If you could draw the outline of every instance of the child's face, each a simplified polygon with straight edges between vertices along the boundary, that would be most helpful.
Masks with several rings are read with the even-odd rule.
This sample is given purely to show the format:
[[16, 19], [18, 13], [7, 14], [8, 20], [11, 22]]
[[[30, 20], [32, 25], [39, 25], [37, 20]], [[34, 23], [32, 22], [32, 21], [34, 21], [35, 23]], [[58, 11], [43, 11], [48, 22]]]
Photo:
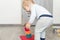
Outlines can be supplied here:
[[23, 8], [28, 12], [30, 12], [30, 2], [28, 1], [24, 1], [23, 4]]
[[25, 7], [24, 5], [24, 9], [28, 12], [30, 12], [30, 7], [26, 5]]

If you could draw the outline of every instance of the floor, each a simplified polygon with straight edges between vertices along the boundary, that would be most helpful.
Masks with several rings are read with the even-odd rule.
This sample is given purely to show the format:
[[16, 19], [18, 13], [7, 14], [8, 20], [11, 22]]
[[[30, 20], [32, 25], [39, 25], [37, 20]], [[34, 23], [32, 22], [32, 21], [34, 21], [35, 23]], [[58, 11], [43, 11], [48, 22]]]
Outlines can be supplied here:
[[[18, 37], [21, 35], [24, 35], [23, 28], [22, 26], [0, 26], [0, 40], [22, 40]], [[51, 28], [47, 28], [46, 34], [47, 32], [46, 36], [46, 40], [60, 40], [60, 37], [57, 36], [56, 33], [53, 33], [53, 29], [50, 27]], [[34, 27], [31, 27], [33, 34], [34, 32]]]

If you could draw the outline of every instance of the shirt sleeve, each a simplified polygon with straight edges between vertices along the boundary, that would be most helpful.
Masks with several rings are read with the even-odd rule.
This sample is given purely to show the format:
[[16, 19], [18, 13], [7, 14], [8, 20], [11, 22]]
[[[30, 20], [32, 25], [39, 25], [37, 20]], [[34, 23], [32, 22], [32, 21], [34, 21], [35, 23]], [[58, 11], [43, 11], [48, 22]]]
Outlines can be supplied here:
[[31, 10], [31, 14], [30, 18], [28, 22], [31, 24], [33, 23], [36, 17], [36, 12], [34, 7], [32, 7]]

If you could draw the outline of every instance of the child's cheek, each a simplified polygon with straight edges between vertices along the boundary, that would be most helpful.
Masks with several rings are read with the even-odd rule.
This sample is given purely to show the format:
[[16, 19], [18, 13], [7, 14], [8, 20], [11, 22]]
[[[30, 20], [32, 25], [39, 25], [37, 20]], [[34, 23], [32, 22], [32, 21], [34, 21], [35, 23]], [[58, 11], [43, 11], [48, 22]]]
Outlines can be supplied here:
[[26, 11], [30, 11], [29, 7], [26, 7]]

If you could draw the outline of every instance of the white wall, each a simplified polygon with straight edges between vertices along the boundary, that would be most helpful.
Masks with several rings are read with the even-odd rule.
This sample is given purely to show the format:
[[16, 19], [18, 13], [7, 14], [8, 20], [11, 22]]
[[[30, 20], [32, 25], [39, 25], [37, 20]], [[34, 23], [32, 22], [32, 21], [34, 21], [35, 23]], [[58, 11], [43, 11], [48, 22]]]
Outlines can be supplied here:
[[0, 0], [0, 24], [21, 24], [21, 0]]
[[60, 24], [60, 0], [53, 0], [53, 12], [54, 20], [54, 24]]

